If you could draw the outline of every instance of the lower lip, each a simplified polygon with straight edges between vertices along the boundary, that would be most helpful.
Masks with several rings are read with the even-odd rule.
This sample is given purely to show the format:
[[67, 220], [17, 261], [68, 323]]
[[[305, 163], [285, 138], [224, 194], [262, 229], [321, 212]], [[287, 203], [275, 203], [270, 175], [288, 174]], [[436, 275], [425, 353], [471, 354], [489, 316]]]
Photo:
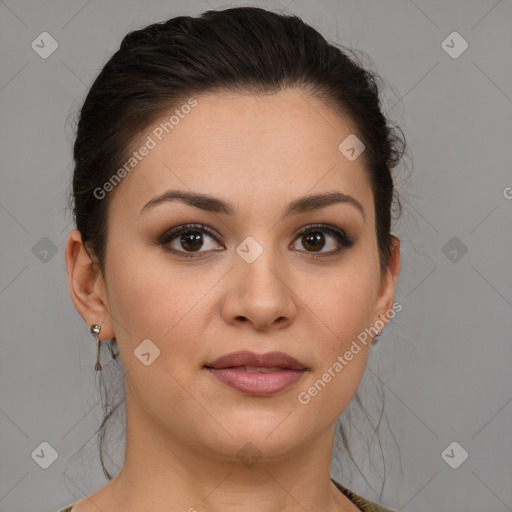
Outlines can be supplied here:
[[245, 394], [256, 396], [266, 396], [274, 394], [288, 388], [297, 382], [303, 375], [306, 371], [302, 370], [282, 369], [267, 373], [259, 372], [248, 372], [239, 368], [232, 367], [219, 369], [215, 368], [206, 368], [215, 378], [233, 388]]

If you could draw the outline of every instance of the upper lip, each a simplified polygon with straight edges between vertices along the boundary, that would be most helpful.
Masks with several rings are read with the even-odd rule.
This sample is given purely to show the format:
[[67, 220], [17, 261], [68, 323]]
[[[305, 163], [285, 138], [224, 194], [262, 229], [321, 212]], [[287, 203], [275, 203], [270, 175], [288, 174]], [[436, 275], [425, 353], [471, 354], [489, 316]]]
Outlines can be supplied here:
[[238, 351], [222, 356], [207, 364], [205, 366], [209, 368], [217, 368], [240, 367], [246, 366], [257, 367], [275, 367], [286, 368], [296, 370], [303, 370], [307, 369], [300, 361], [285, 353], [276, 351], [263, 354], [258, 354], [248, 351]]

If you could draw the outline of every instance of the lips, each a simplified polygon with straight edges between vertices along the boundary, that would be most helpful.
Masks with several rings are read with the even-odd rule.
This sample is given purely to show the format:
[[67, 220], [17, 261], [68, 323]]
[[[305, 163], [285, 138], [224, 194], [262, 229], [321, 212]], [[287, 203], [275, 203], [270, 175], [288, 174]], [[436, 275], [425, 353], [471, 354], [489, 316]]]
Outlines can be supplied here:
[[294, 370], [306, 370], [307, 368], [299, 361], [291, 356], [282, 352], [272, 352], [260, 355], [247, 351], [241, 351], [228, 354], [221, 357], [206, 365], [207, 368], [214, 368], [218, 369], [234, 367], [262, 368], [282, 368]]
[[292, 386], [301, 379], [308, 369], [298, 360], [282, 352], [275, 352], [259, 355], [246, 351], [242, 351], [225, 355], [204, 366], [208, 372], [219, 381], [236, 390], [245, 394], [255, 396], [268, 396], [284, 390]]

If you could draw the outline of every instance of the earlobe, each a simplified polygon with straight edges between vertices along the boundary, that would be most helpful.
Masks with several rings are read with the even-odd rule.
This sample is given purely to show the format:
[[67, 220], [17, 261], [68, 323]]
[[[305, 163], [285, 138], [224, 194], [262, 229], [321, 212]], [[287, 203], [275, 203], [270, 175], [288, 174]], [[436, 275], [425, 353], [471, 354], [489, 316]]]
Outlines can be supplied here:
[[93, 324], [101, 324], [102, 339], [110, 339], [115, 337], [107, 307], [107, 302], [103, 278], [100, 270], [87, 253], [83, 244], [80, 231], [75, 229], [70, 234], [67, 240], [65, 254], [68, 285], [73, 304], [86, 323], [89, 328]]

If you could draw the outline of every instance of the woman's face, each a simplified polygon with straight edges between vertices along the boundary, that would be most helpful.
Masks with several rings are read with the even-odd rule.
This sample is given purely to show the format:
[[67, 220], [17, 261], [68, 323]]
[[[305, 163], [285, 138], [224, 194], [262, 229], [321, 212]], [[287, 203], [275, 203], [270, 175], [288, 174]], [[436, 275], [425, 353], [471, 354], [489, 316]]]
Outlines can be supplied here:
[[[212, 94], [197, 96], [195, 107], [183, 109], [167, 134], [161, 126], [174, 112], [152, 126], [136, 145], [136, 149], [147, 143], [151, 148], [114, 189], [109, 211], [105, 282], [98, 273], [99, 293], [105, 305], [105, 314], [100, 318], [84, 307], [81, 312], [89, 325], [103, 320], [100, 339], [116, 337], [126, 374], [128, 429], [158, 437], [220, 459], [234, 458], [249, 441], [261, 455], [280, 458], [332, 431], [336, 419], [348, 405], [362, 378], [371, 344], [359, 342], [357, 337], [391, 309], [398, 270], [398, 247], [394, 252], [393, 267], [381, 276], [377, 246], [373, 198], [362, 156], [349, 160], [338, 147], [352, 132], [347, 122], [317, 100], [289, 89], [276, 94], [263, 96]], [[307, 370], [272, 370], [268, 373], [248, 372], [243, 368], [213, 372], [205, 367], [220, 357], [241, 350], [261, 355], [278, 350], [300, 361]], [[226, 204], [233, 212], [205, 210], [175, 199], [149, 203], [170, 190], [211, 196]], [[336, 192], [354, 198], [315, 209], [315, 201], [283, 213], [301, 197]], [[192, 227], [182, 237], [179, 233], [158, 246], [169, 229], [188, 224], [203, 224], [214, 234]], [[340, 242], [334, 233], [342, 230], [351, 243]], [[239, 389], [222, 381], [232, 376]], [[333, 230], [309, 225], [325, 223]], [[352, 358], [343, 357], [352, 348]]]

